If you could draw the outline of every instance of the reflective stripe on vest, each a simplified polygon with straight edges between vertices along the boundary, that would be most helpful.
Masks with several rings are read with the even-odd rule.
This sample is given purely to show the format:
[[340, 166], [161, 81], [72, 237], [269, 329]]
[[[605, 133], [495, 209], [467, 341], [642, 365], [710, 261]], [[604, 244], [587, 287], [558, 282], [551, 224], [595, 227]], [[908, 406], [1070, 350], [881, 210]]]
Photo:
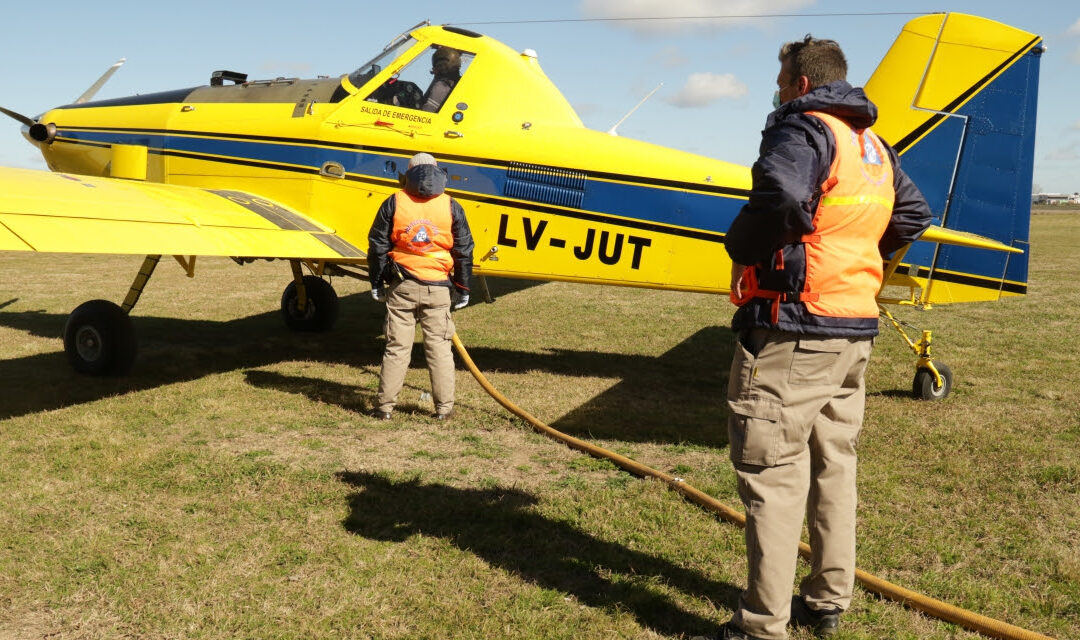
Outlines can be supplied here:
[[453, 267], [453, 260], [449, 250], [453, 247], [451, 197], [444, 193], [429, 199], [416, 198], [403, 191], [396, 193], [394, 221], [391, 237], [393, 247], [389, 254], [394, 261], [419, 280], [429, 282], [441, 282], [446, 280]]
[[857, 130], [835, 117], [821, 112], [807, 112], [823, 121], [834, 134], [836, 153], [813, 220], [814, 232], [804, 238], [806, 272], [804, 289], [799, 298], [812, 314], [831, 317], [869, 318], [878, 316], [876, 297], [881, 285], [883, 261], [877, 246], [891, 218], [895, 197], [892, 165], [881, 142], [869, 129]]

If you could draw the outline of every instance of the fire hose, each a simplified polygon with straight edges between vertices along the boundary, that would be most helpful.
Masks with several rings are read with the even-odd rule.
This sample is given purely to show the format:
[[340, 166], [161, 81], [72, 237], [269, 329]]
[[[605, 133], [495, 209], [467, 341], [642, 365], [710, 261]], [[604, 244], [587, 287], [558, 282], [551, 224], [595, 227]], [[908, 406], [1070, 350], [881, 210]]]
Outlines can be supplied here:
[[[503, 396], [487, 379], [472, 360], [456, 332], [451, 340], [470, 372], [484, 390], [497, 402], [509, 411], [527, 422], [538, 432], [566, 445], [570, 448], [597, 458], [608, 460], [635, 476], [658, 479], [683, 497], [741, 528], [745, 528], [746, 521], [744, 515], [687, 483], [682, 479], [651, 468], [619, 454], [561, 432], [544, 423]], [[1050, 637], [963, 609], [907, 589], [856, 568], [856, 581], [866, 590], [944, 621], [952, 623], [992, 638], [1007, 640], [1052, 640]], [[810, 560], [811, 548], [807, 543], [799, 542], [799, 556]]]

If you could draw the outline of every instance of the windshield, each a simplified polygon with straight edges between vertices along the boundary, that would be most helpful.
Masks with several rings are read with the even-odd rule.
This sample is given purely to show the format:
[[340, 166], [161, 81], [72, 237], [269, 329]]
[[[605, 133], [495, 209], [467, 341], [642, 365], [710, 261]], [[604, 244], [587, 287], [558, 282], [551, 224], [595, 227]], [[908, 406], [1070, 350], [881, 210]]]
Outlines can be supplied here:
[[391, 43], [376, 57], [350, 74], [348, 79], [354, 87], [360, 88], [369, 80], [416, 42], [411, 36], [404, 36]]

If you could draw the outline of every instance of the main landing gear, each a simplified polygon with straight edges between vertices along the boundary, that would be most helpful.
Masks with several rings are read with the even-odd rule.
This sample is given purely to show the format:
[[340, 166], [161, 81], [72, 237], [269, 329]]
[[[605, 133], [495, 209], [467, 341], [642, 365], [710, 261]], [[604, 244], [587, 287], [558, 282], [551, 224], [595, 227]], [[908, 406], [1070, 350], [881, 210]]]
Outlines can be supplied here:
[[911, 340], [902, 328], [901, 321], [897, 320], [888, 310], [879, 306], [881, 315], [885, 317], [899, 333], [902, 338], [915, 353], [918, 357], [916, 364], [916, 373], [913, 380], [912, 391], [914, 397], [923, 400], [941, 400], [948, 396], [952, 388], [953, 382], [953, 375], [949, 367], [942, 363], [934, 362], [930, 353], [930, 347], [932, 339], [932, 332], [928, 330], [922, 330], [922, 337], [916, 342]]
[[[125, 375], [132, 368], [137, 352], [137, 341], [130, 313], [140, 298], [143, 290], [161, 259], [160, 254], [146, 257], [121, 307], [107, 300], [91, 300], [80, 305], [70, 314], [64, 329], [64, 349], [69, 362], [77, 372], [97, 376]], [[338, 297], [329, 282], [315, 275], [303, 275], [300, 260], [290, 260], [294, 280], [286, 287], [281, 299], [281, 309], [286, 325], [294, 331], [319, 332], [332, 328], [338, 316]], [[195, 257], [174, 256], [190, 277], [194, 276]]]
[[338, 314], [338, 298], [332, 286], [325, 279], [312, 275], [303, 276], [299, 261], [291, 261], [294, 280], [284, 290], [281, 301], [281, 311], [286, 325], [294, 331], [319, 332], [328, 330], [335, 324]]
[[64, 328], [64, 345], [69, 363], [79, 373], [101, 376], [122, 374], [130, 370], [136, 355], [137, 343], [131, 318], [123, 308], [110, 301], [102, 300], [92, 300], [79, 305], [70, 315]]

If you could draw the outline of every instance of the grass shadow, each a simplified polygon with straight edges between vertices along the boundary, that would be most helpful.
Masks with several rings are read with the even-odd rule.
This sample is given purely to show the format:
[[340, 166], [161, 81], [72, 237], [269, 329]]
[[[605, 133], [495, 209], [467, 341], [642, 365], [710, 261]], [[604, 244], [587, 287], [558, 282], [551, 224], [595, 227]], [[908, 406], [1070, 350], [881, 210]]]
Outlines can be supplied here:
[[[256, 368], [291, 360], [312, 360], [361, 366], [379, 365], [383, 343], [375, 337], [381, 333], [382, 309], [365, 301], [358, 294], [341, 299], [345, 307], [353, 307], [334, 330], [326, 333], [292, 333], [285, 329], [277, 312], [269, 312], [223, 322], [154, 317], [134, 317], [140, 352], [131, 373], [119, 377], [95, 377], [78, 374], [70, 368], [62, 350], [0, 361], [0, 380], [4, 381], [5, 396], [0, 408], [1, 419], [93, 401], [110, 396], [144, 390], [233, 370]], [[67, 315], [28, 311], [16, 313], [0, 313], [0, 324], [41, 337], [58, 338], [58, 350]]]
[[315, 402], [335, 405], [352, 412], [366, 414], [374, 408], [374, 393], [361, 393], [358, 387], [312, 377], [284, 375], [276, 372], [255, 369], [244, 372], [246, 382], [255, 387], [270, 389], [303, 395]]
[[875, 391], [866, 393], [866, 397], [875, 397], [898, 398], [913, 400], [913, 395], [910, 389], [906, 390], [902, 389], [884, 389], [886, 390]]
[[488, 295], [490, 295], [490, 302], [494, 303], [501, 297], [547, 284], [547, 281], [499, 277], [475, 277], [471, 287], [471, 296], [472, 304], [487, 302]]
[[[6, 396], [0, 407], [0, 419], [68, 406], [239, 369], [256, 369], [284, 361], [305, 360], [379, 369], [384, 342], [378, 337], [381, 333], [384, 309], [369, 302], [365, 293], [341, 297], [342, 317], [335, 329], [323, 334], [293, 333], [284, 329], [278, 311], [268, 312], [223, 322], [135, 316], [134, 320], [140, 346], [134, 369], [127, 376], [99, 378], [76, 374], [60, 351], [0, 361], [0, 380], [6, 381]], [[561, 375], [621, 378], [621, 382], [558, 419], [552, 425], [572, 435], [591, 438], [702, 444], [719, 447], [726, 446], [726, 408], [722, 400], [732, 342], [729, 329], [708, 326], [659, 357], [552, 349], [543, 354], [479, 347], [469, 349], [480, 368], [514, 372], [545, 371]], [[251, 384], [304, 394], [316, 401], [337, 404], [348, 410], [363, 412], [371, 400], [331, 381], [301, 379], [250, 372], [246, 375]], [[0, 325], [59, 341], [68, 316], [37, 311], [0, 314]], [[516, 291], [538, 284], [530, 281], [499, 280], [500, 291]], [[422, 347], [418, 342], [413, 353], [414, 366], [424, 366]]]
[[727, 446], [725, 393], [734, 340], [730, 328], [713, 326], [703, 328], [659, 357], [552, 349], [542, 355], [481, 347], [469, 348], [470, 354], [481, 370], [519, 373], [540, 370], [566, 376], [587, 376], [621, 378], [620, 382], [552, 423], [558, 430], [581, 437], [630, 441], [688, 443], [719, 447]]
[[695, 597], [706, 598], [734, 609], [741, 590], [732, 584], [715, 581], [656, 556], [628, 549], [540, 515], [531, 508], [539, 501], [533, 494], [511, 488], [465, 489], [439, 484], [422, 484], [417, 480], [394, 481], [369, 472], [339, 472], [339, 480], [359, 490], [349, 497], [350, 513], [342, 524], [347, 531], [375, 540], [401, 542], [416, 534], [438, 537], [537, 586], [570, 594], [587, 606], [632, 613], [641, 624], [659, 633], [671, 635], [716, 632], [716, 623], [684, 609], [659, 590], [648, 586], [660, 583]]

